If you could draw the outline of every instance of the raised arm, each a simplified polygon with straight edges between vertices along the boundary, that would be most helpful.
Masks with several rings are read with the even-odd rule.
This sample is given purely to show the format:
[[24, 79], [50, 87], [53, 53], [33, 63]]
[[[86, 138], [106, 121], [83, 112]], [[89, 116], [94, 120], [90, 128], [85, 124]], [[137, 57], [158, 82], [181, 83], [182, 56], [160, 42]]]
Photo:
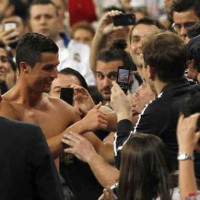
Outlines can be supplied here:
[[113, 17], [120, 14], [122, 12], [118, 11], [112, 11], [107, 13], [100, 19], [99, 24], [99, 25], [94, 36], [91, 46], [90, 57], [90, 65], [93, 72], [95, 75], [96, 67], [96, 60], [98, 51], [103, 47], [105, 42], [106, 36], [113, 32], [114, 31], [119, 29], [122, 27], [115, 27], [113, 24]]
[[[200, 137], [200, 131], [196, 132], [198, 118], [200, 117], [200, 113], [196, 114], [194, 114], [186, 118], [182, 115], [179, 118], [177, 130], [177, 135], [179, 147], [179, 154], [178, 158], [179, 162], [179, 184], [181, 200], [184, 200], [192, 194], [196, 194], [197, 192], [197, 185], [194, 170], [193, 152]], [[184, 155], [188, 156], [188, 158], [183, 158]]]

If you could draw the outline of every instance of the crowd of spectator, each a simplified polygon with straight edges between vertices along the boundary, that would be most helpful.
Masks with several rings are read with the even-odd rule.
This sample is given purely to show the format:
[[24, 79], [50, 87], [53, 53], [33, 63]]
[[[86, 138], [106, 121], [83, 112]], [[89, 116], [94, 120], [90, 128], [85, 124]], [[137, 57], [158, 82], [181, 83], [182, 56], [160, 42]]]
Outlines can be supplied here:
[[[0, 134], [0, 199], [5, 200], [46, 200], [115, 200], [152, 200], [186, 200], [200, 199], [200, 92], [200, 0], [59, 0], [5, 0], [0, 2]], [[128, 70], [128, 91], [124, 92], [118, 83], [118, 71], [121, 67]], [[120, 16], [127, 17], [123, 20], [135, 19], [132, 24], [116, 26], [113, 21]], [[68, 88], [67, 100], [63, 97], [64, 88]]]

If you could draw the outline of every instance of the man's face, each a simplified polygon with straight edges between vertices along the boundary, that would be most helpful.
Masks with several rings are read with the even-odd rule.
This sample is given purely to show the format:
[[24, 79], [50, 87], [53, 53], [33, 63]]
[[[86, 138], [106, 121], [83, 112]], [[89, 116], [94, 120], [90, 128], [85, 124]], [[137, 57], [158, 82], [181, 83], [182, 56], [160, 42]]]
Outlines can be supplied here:
[[[28, 73], [25, 73], [25, 74], [27, 78], [27, 82], [28, 86], [30, 89], [40, 93], [43, 92], [49, 93], [51, 89], [52, 82], [57, 76], [57, 66], [59, 63], [58, 58], [58, 54], [46, 52], [41, 54], [41, 58], [40, 61], [37, 62], [33, 68], [32, 69], [29, 65], [28, 69], [29, 69]], [[23, 70], [21, 70], [21, 73], [23, 73]]]
[[30, 9], [30, 15], [29, 24], [32, 32], [34, 32], [39, 33], [51, 38], [51, 39], [55, 41], [57, 36], [58, 36], [58, 17], [56, 12], [56, 8], [52, 5], [50, 4], [46, 4], [48, 5], [33, 5]]
[[142, 38], [146, 35], [151, 33], [159, 29], [155, 26], [153, 25], [149, 25], [139, 24], [135, 26], [131, 34], [130, 47], [130, 54], [133, 60], [137, 67], [142, 67], [143, 63], [143, 59], [142, 55], [141, 44]]
[[4, 81], [5, 81], [6, 75], [6, 71], [8, 66], [8, 62], [7, 53], [5, 49], [4, 48], [0, 48], [0, 83]]
[[173, 22], [174, 20], [173, 28], [176, 33], [183, 39], [185, 43], [187, 42], [186, 38], [187, 34], [187, 29], [195, 23], [200, 21], [199, 17], [196, 15], [193, 9], [182, 12], [174, 12], [173, 15]]
[[65, 75], [67, 74], [58, 74], [57, 79], [56, 77], [52, 83], [51, 90], [49, 94], [54, 97], [59, 98], [60, 98], [60, 94], [61, 88], [64, 88], [71, 87], [69, 86], [73, 84], [77, 85], [81, 85], [80, 81], [74, 76], [69, 74]]
[[97, 86], [99, 91], [103, 97], [104, 100], [106, 101], [110, 101], [111, 89], [112, 85], [112, 81], [117, 79], [117, 74], [118, 68], [119, 66], [123, 66], [123, 62], [120, 60], [115, 61], [105, 62], [101, 61], [97, 61], [96, 70], [96, 76]]
[[134, 108], [135, 112], [140, 113], [141, 113], [141, 112], [146, 104], [151, 100], [155, 99], [155, 92], [153, 92], [151, 88], [148, 83], [147, 84], [144, 80], [143, 82], [137, 90], [136, 89], [135, 96], [135, 106]]

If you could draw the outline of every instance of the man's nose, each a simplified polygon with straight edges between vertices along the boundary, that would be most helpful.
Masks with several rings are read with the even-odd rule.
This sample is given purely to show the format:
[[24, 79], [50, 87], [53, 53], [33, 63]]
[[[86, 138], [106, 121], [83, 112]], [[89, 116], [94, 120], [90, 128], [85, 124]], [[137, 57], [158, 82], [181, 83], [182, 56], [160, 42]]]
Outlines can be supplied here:
[[187, 35], [187, 29], [183, 26], [181, 26], [180, 33], [181, 38], [182, 37], [186, 37]]
[[58, 71], [56, 66], [52, 72], [51, 76], [53, 79], [57, 78], [58, 72]]
[[107, 77], [106, 76], [103, 80], [103, 86], [106, 87], [107, 87], [112, 85], [112, 81]]

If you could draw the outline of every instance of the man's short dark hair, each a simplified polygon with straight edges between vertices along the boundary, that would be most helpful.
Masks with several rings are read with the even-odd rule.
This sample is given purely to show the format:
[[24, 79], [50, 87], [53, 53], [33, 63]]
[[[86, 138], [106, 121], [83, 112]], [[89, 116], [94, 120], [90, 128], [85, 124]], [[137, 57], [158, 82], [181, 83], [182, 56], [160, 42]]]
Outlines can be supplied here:
[[200, 22], [198, 22], [196, 23], [190, 27], [188, 28], [187, 35], [190, 39], [199, 35], [200, 35]]
[[176, 81], [182, 78], [184, 74], [186, 67], [187, 54], [186, 47], [184, 44], [183, 40], [178, 36], [176, 34], [169, 31], [161, 31], [159, 32], [153, 33], [148, 35], [144, 40], [142, 45], [142, 49], [145, 65], [146, 66], [148, 65], [155, 70], [155, 73], [162, 82], [167, 82], [165, 83]]
[[171, 8], [171, 13], [173, 16], [173, 12], [183, 12], [193, 9], [195, 11], [196, 17], [197, 15], [199, 19], [200, 17], [200, 1], [198, 0], [173, 0], [173, 2]]
[[132, 28], [129, 34], [129, 42], [131, 42], [131, 36], [133, 31], [136, 26], [141, 24], [144, 25], [155, 26], [159, 29], [162, 30], [166, 30], [166, 27], [163, 25], [157, 20], [149, 18], [143, 18], [139, 20], [138, 20]]
[[88, 90], [88, 86], [86, 81], [84, 77], [77, 71], [71, 68], [67, 67], [68, 68], [65, 68], [58, 72], [60, 74], [68, 75], [72, 75], [76, 77], [79, 81], [80, 82], [82, 87], [83, 87], [87, 90]]
[[41, 34], [37, 33], [26, 33], [19, 42], [17, 47], [16, 50], [16, 63], [19, 70], [20, 70], [19, 66], [22, 61], [26, 62], [27, 63], [33, 68], [35, 65], [35, 63], [39, 61], [41, 57], [41, 54], [45, 52], [58, 53], [58, 48], [54, 41], [49, 38]]
[[56, 5], [53, 1], [49, 0], [35, 0], [30, 4], [28, 14], [28, 20], [30, 17], [30, 11], [32, 6], [37, 5], [46, 5], [50, 4], [54, 6], [56, 11], [56, 15], [58, 16], [59, 14], [58, 13], [58, 9]]
[[125, 67], [133, 71], [135, 70], [135, 65], [132, 60], [130, 56], [126, 51], [125, 49], [127, 46], [127, 44], [125, 40], [123, 39], [116, 39], [118, 40], [114, 40], [111, 46], [107, 48], [105, 48], [100, 50], [97, 56], [97, 61], [99, 60], [104, 62], [108, 62], [120, 60], [123, 62], [124, 66]]

